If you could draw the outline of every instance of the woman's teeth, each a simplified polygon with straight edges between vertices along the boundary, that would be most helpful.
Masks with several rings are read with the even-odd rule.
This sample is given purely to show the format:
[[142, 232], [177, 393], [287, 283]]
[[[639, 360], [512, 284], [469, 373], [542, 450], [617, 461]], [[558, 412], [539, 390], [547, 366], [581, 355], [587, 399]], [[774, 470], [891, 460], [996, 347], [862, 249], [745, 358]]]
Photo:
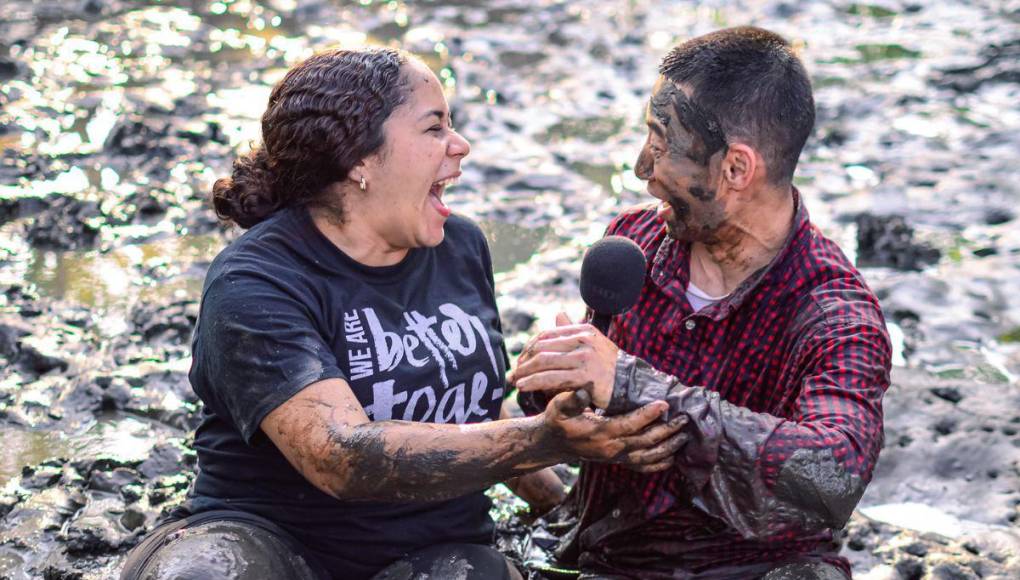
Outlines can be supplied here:
[[441, 180], [434, 183], [431, 191], [436, 194], [440, 193], [446, 188], [450, 186], [455, 185], [459, 182], [459, 178], [455, 177], [445, 179]]

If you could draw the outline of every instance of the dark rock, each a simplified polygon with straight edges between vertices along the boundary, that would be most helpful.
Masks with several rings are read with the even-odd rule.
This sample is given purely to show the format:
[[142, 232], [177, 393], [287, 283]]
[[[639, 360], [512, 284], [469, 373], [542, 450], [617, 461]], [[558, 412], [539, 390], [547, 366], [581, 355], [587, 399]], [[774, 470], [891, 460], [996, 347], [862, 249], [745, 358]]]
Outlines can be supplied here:
[[19, 75], [21, 71], [21, 68], [18, 62], [6, 57], [0, 57], [0, 81], [7, 81], [12, 79]]
[[122, 500], [118, 497], [104, 494], [97, 494], [90, 497], [86, 505], [76, 516], [62, 535], [69, 553], [77, 556], [108, 553], [116, 551], [132, 537], [132, 532], [120, 525], [119, 520], [126, 510]]
[[981, 49], [979, 57], [981, 62], [973, 65], [946, 69], [939, 71], [939, 75], [933, 81], [936, 85], [949, 88], [962, 93], [970, 93], [987, 83], [1020, 83], [1020, 37], [1000, 44], [988, 45]]
[[520, 332], [527, 332], [532, 326], [536, 320], [535, 316], [522, 310], [512, 308], [503, 311], [502, 316], [502, 324], [504, 334], [514, 334]]
[[878, 216], [865, 213], [857, 216], [855, 220], [857, 227], [857, 260], [859, 266], [869, 266], [890, 267], [903, 270], [920, 270], [924, 265], [937, 262], [941, 253], [936, 249], [924, 244], [913, 242], [914, 232], [902, 216]]
[[136, 530], [145, 524], [146, 518], [145, 514], [135, 508], [128, 507], [120, 518], [120, 524], [126, 529], [132, 531]]
[[942, 417], [932, 427], [932, 429], [941, 435], [948, 435], [954, 432], [957, 427], [957, 422], [955, 418], [949, 417]]
[[178, 443], [164, 443], [153, 447], [149, 457], [137, 469], [145, 479], [152, 479], [161, 476], [181, 473], [187, 471], [184, 449]]
[[120, 155], [131, 156], [144, 154], [148, 157], [171, 157], [174, 153], [172, 148], [161, 142], [171, 134], [171, 125], [168, 121], [154, 117], [131, 114], [120, 119], [111, 131], [104, 145], [104, 149], [112, 155]]
[[917, 557], [907, 556], [903, 556], [896, 561], [893, 565], [896, 571], [903, 580], [919, 580], [923, 577], [925, 570], [924, 561]]
[[934, 580], [976, 580], [980, 577], [974, 571], [954, 561], [943, 561], [932, 567], [927, 578]]
[[37, 247], [60, 249], [73, 249], [91, 247], [96, 242], [103, 219], [97, 203], [90, 201], [83, 201], [70, 197], [57, 197], [46, 210], [36, 217], [26, 233], [26, 237], [31, 244]]
[[72, 462], [72, 467], [86, 478], [91, 478], [91, 474], [96, 471], [111, 471], [119, 467], [137, 468], [141, 462], [140, 460], [129, 460], [111, 455], [103, 455], [97, 457], [77, 460]]
[[534, 174], [520, 178], [506, 187], [510, 191], [538, 191], [557, 190], [562, 186], [563, 182], [562, 176], [552, 175]]
[[134, 502], [141, 498], [145, 488], [140, 484], [129, 484], [124, 486], [120, 490], [120, 496], [128, 503]]
[[1006, 208], [991, 208], [986, 210], [984, 219], [986, 224], [991, 225], [998, 225], [1012, 221], [1016, 216], [1014, 212]]
[[958, 388], [954, 387], [934, 387], [930, 391], [938, 397], [954, 404], [959, 403], [964, 397]]
[[483, 165], [476, 168], [482, 171], [485, 181], [490, 182], [502, 180], [514, 174], [514, 170], [512, 168], [489, 165]]
[[93, 18], [99, 16], [103, 13], [105, 6], [101, 0], [82, 0], [79, 6], [79, 10], [83, 16], [87, 18], [91, 17]]
[[0, 496], [0, 518], [4, 517], [18, 504], [20, 500], [18, 497], [11, 495]]
[[124, 410], [128, 408], [132, 399], [132, 392], [131, 387], [125, 379], [118, 377], [114, 378], [104, 377], [110, 379], [108, 382], [101, 383], [97, 383], [103, 390], [101, 402], [101, 408], [105, 410]]
[[60, 480], [63, 470], [60, 466], [44, 465], [37, 466], [25, 466], [22, 471], [21, 487], [28, 489], [42, 489], [50, 487]]
[[197, 301], [192, 300], [163, 305], [144, 303], [137, 308], [131, 315], [131, 320], [137, 330], [143, 337], [146, 342], [153, 342], [162, 341], [174, 344], [185, 344], [189, 342], [191, 334], [197, 322], [199, 309]]
[[25, 324], [19, 322], [9, 323], [0, 323], [0, 356], [12, 361], [16, 358], [19, 352], [19, 343], [21, 338], [31, 333]]
[[30, 345], [22, 345], [17, 361], [22, 367], [35, 373], [41, 375], [49, 372], [55, 369], [62, 371], [66, 371], [69, 367], [69, 363], [61, 358], [40, 352], [34, 347]]
[[113, 493], [120, 493], [123, 487], [141, 482], [141, 478], [138, 472], [132, 469], [120, 467], [110, 471], [96, 471], [92, 473], [88, 483], [88, 488], [92, 490]]
[[75, 565], [68, 556], [64, 547], [59, 547], [49, 554], [41, 567], [43, 580], [84, 580], [85, 576], [83, 571], [77, 569]]
[[903, 551], [911, 555], [919, 557], [925, 557], [928, 553], [928, 547], [922, 542], [912, 542], [902, 547]]

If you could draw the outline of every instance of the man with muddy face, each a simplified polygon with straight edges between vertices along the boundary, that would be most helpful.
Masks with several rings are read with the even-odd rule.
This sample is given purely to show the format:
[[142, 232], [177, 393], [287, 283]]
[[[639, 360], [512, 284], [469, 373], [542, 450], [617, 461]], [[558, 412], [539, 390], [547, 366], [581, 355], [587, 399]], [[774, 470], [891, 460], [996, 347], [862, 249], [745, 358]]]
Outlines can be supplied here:
[[724, 206], [716, 197], [716, 187], [712, 182], [714, 161], [717, 175], [720, 161], [728, 149], [719, 124], [710, 113], [701, 110], [673, 83], [661, 76], [653, 89], [653, 95], [646, 109], [646, 119], [649, 135], [637, 161], [635, 172], [638, 177], [648, 182], [648, 192], [665, 203], [659, 213], [671, 237], [683, 241], [713, 243], [718, 241], [716, 234], [726, 221]]
[[669, 419], [682, 418], [687, 439], [669, 470], [653, 474], [585, 462], [563, 510], [577, 516], [577, 527], [556, 550], [564, 565], [577, 565], [583, 578], [848, 579], [850, 563], [839, 555], [839, 536], [871, 476], [882, 441], [882, 397], [889, 383], [891, 348], [878, 301], [840, 249], [811, 224], [802, 196], [791, 183], [797, 160], [814, 123], [814, 104], [806, 71], [786, 40], [761, 28], [743, 27], [718, 31], [677, 45], [665, 58], [644, 114], [649, 133], [634, 168], [657, 203], [627, 210], [611, 222], [606, 234], [628, 236], [642, 248], [649, 264], [640, 299], [631, 310], [615, 317], [606, 335], [589, 324], [573, 324], [564, 316], [529, 342], [510, 378], [522, 393], [588, 392], [594, 405], [609, 417], [652, 401], [667, 401]]

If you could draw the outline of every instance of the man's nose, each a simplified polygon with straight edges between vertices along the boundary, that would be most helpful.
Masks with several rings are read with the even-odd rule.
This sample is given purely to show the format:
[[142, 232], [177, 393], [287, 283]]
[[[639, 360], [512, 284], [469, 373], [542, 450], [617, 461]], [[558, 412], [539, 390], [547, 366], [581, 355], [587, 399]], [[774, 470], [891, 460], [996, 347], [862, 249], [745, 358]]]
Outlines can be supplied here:
[[639, 154], [634, 170], [636, 175], [639, 179], [647, 181], [652, 177], [653, 162], [647, 146], [644, 146]]

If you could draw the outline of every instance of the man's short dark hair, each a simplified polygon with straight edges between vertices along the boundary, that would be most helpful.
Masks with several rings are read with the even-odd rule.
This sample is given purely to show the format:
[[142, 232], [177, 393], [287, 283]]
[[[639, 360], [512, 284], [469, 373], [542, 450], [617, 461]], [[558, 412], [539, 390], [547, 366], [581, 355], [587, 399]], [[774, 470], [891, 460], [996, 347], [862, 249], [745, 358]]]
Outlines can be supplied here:
[[663, 60], [659, 72], [673, 82], [690, 90], [690, 97], [693, 102], [716, 117], [728, 140], [738, 139], [746, 142], [761, 153], [765, 161], [770, 183], [785, 184], [791, 181], [801, 151], [814, 126], [815, 110], [810, 81], [805, 68], [787, 41], [775, 33], [755, 27], [739, 27], [721, 30], [691, 39], [675, 47]]

